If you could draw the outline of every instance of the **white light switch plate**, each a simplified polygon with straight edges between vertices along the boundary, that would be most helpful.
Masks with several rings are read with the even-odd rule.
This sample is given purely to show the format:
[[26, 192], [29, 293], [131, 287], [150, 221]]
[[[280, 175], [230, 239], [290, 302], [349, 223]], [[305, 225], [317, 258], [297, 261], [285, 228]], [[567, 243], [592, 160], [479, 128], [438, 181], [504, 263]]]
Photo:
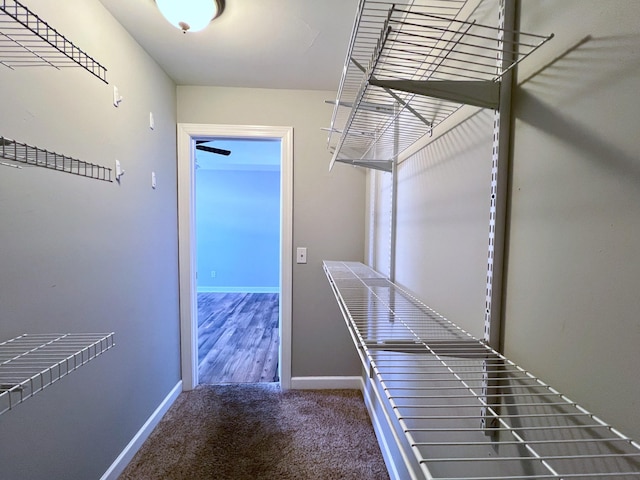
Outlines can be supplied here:
[[298, 247], [297, 249], [296, 258], [296, 262], [299, 264], [306, 264], [307, 262], [307, 248], [305, 247]]

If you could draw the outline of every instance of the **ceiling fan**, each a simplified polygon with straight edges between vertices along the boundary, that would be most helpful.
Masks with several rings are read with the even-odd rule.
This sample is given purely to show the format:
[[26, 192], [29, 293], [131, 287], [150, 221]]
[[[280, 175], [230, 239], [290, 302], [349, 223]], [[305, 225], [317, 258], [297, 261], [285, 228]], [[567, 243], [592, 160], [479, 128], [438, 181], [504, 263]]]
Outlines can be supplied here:
[[231, 154], [231, 150], [221, 149], [204, 145], [212, 140], [196, 140], [196, 149], [216, 154], [227, 156]]

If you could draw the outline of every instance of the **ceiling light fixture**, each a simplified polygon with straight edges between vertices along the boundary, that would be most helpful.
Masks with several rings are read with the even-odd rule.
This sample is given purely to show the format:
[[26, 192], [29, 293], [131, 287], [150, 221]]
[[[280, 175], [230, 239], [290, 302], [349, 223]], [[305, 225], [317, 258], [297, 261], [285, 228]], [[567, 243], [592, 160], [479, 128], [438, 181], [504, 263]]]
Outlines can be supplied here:
[[224, 7], [224, 0], [156, 0], [157, 7], [168, 22], [180, 29], [185, 33], [188, 31], [193, 32], [204, 29], [210, 22], [221, 14]]

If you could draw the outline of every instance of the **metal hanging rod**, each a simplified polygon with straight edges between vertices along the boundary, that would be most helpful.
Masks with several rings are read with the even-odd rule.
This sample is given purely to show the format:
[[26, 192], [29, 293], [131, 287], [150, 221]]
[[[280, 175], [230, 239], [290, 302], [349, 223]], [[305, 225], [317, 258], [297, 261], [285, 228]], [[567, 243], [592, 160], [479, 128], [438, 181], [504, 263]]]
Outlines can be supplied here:
[[0, 342], [0, 414], [3, 414], [58, 380], [87, 363], [114, 346], [114, 334], [68, 333], [70, 334], [25, 334], [4, 342]]
[[0, 136], [0, 158], [26, 165], [42, 167], [103, 181], [112, 182], [112, 169], [99, 165], [83, 161], [64, 155], [56, 153]]
[[324, 261], [324, 269], [370, 382], [367, 386], [376, 391], [391, 429], [407, 441], [406, 455], [413, 457], [420, 471], [407, 464], [414, 478], [441, 480], [559, 479], [588, 478], [640, 478], [640, 445], [570, 399], [468, 333], [420, 301], [412, 294], [361, 263]]
[[[472, 13], [465, 10], [466, 2], [432, 2], [425, 0], [390, 2], [361, 0], [340, 82], [328, 139], [329, 149], [334, 151], [331, 166], [337, 161], [352, 164], [365, 159], [392, 162], [405, 150], [464, 105], [498, 109], [501, 77], [553, 37], [517, 32], [516, 41], [500, 43], [498, 39], [508, 30], [478, 23], [465, 17]], [[388, 103], [396, 104], [394, 114], [373, 111], [364, 106]], [[512, 59], [500, 68], [496, 66], [497, 55]], [[369, 137], [350, 135], [352, 129], [359, 132], [370, 131], [373, 135]]]
[[44, 66], [54, 67], [58, 69], [68, 67], [81, 67], [107, 84], [106, 75], [107, 69], [61, 34], [38, 16], [17, 0], [0, 0], [0, 64], [12, 69], [21, 67]]

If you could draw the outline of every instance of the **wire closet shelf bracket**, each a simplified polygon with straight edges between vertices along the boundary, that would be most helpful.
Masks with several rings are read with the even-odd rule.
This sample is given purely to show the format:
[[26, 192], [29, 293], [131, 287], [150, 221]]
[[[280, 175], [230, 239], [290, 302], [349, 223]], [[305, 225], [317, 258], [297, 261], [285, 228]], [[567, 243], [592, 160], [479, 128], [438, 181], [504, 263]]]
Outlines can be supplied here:
[[5, 413], [21, 403], [108, 350], [114, 346], [114, 334], [68, 333], [70, 334], [25, 334], [4, 342], [0, 342], [0, 414]]
[[466, 0], [395, 2], [361, 0], [355, 22], [329, 130], [328, 146], [333, 155], [331, 166], [339, 162], [391, 172], [393, 161], [404, 151], [425, 135], [430, 135], [435, 128], [464, 104], [499, 110], [500, 83], [503, 76], [553, 37], [511, 31], [469, 20], [472, 8]]
[[69, 40], [28, 8], [16, 0], [0, 0], [0, 65], [13, 69], [22, 67], [47, 66], [59, 69], [67, 67], [81, 67], [105, 83], [108, 83], [106, 77], [106, 68]]
[[393, 428], [414, 465], [412, 478], [447, 480], [586, 479], [640, 479], [640, 445], [542, 381], [472, 336], [401, 288], [365, 265], [355, 262], [324, 261], [324, 269], [364, 367]]

